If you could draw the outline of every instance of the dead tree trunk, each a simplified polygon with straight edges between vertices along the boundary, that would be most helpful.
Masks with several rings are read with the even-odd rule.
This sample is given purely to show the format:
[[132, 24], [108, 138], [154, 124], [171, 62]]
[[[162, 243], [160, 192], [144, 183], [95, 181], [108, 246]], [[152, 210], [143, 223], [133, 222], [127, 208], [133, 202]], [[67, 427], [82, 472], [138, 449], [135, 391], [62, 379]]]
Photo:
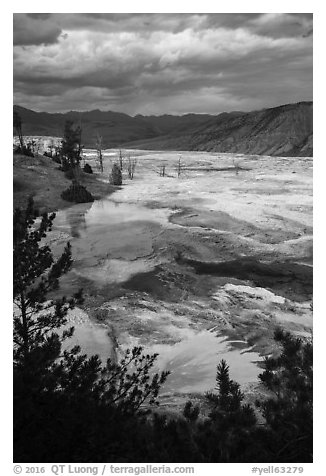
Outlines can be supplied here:
[[100, 170], [102, 174], [103, 172], [103, 164], [102, 147], [102, 135], [101, 137], [98, 133], [96, 136], [96, 141], [95, 143], [98, 156], [99, 166], [100, 164]]
[[128, 175], [131, 180], [133, 179], [135, 170], [137, 164], [137, 160], [136, 158], [132, 158], [132, 160], [129, 154], [128, 159]]
[[166, 176], [165, 175], [165, 173], [166, 165], [164, 164], [160, 166], [159, 176], [160, 175], [162, 177]]
[[181, 156], [179, 156], [177, 168], [177, 174], [178, 178], [180, 177], [182, 169], [181, 158]]
[[123, 171], [123, 157], [121, 149], [119, 151], [119, 164], [121, 172]]

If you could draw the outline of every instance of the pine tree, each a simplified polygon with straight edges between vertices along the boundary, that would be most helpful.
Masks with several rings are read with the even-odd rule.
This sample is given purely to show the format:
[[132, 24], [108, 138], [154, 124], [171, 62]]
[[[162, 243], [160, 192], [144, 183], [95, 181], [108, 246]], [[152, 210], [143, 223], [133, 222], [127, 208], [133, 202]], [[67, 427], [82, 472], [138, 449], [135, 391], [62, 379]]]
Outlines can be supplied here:
[[62, 160], [62, 170], [68, 174], [68, 178], [72, 178], [72, 183], [70, 187], [62, 192], [61, 196], [63, 199], [71, 202], [82, 203], [92, 202], [94, 198], [90, 192], [80, 183], [81, 177], [81, 173], [80, 164], [82, 147], [81, 142], [81, 135], [82, 131], [80, 126], [73, 128], [73, 121], [67, 120], [64, 129], [64, 136], [61, 142], [61, 147], [60, 152]]
[[80, 125], [74, 128], [74, 124], [72, 120], [67, 120], [64, 127], [63, 138], [61, 142], [60, 154], [61, 156], [61, 164], [62, 170], [66, 172], [69, 171], [71, 172], [73, 180], [76, 185], [80, 185], [80, 164], [82, 147], [81, 142], [81, 137], [82, 131]]
[[54, 329], [66, 324], [66, 313], [82, 298], [80, 293], [68, 300], [64, 298], [55, 301], [47, 299], [48, 293], [57, 289], [59, 285], [59, 278], [69, 270], [72, 264], [70, 244], [67, 244], [62, 255], [55, 261], [48, 245], [41, 243], [46, 236], [47, 232], [51, 230], [55, 214], [44, 214], [36, 226], [36, 215], [32, 198], [30, 199], [26, 210], [16, 209], [13, 218], [14, 232], [13, 230], [14, 248], [13, 258], [14, 272], [13, 293], [15, 306], [14, 327], [14, 360], [16, 365], [26, 365], [32, 361], [32, 357], [35, 349], [39, 353], [41, 348], [48, 353], [48, 346], [54, 342], [49, 337]]
[[295, 462], [312, 462], [313, 420], [313, 349], [311, 340], [305, 341], [279, 329], [275, 333], [274, 339], [280, 346], [279, 356], [265, 358], [265, 371], [258, 377], [271, 394], [270, 398], [257, 402], [257, 406], [262, 410], [270, 436], [272, 456], [274, 461]]
[[255, 428], [257, 420], [253, 408], [249, 405], [243, 403], [244, 395], [241, 391], [238, 383], [230, 379], [228, 366], [223, 359], [217, 366], [216, 384], [216, 392], [207, 392], [206, 399], [210, 409], [209, 419], [204, 428], [204, 448], [206, 444], [208, 451], [207, 457], [209, 461], [220, 462], [231, 462], [244, 461], [249, 457], [252, 432]]
[[67, 159], [71, 168], [79, 167], [80, 162], [81, 158], [81, 135], [82, 131], [80, 125], [75, 128], [73, 126], [73, 121], [67, 120], [64, 127], [64, 132], [63, 139], [61, 143], [61, 152], [63, 156]]
[[14, 314], [14, 461], [36, 462], [65, 461], [82, 462], [91, 461], [100, 462], [109, 459], [116, 461], [129, 451], [132, 459], [142, 428], [142, 418], [146, 407], [156, 404], [160, 387], [166, 380], [168, 372], [149, 375], [158, 354], [144, 355], [140, 346], [126, 351], [124, 359], [116, 363], [110, 360], [104, 366], [97, 354], [89, 357], [80, 353], [78, 345], [69, 350], [62, 350], [62, 342], [73, 335], [73, 328], [62, 330], [67, 321], [67, 312], [83, 300], [81, 291], [68, 299], [64, 297], [54, 300], [48, 299], [48, 293], [58, 289], [60, 277], [68, 271], [72, 265], [71, 250], [69, 242], [60, 257], [55, 260], [48, 245], [44, 243], [47, 232], [51, 230], [55, 215], [44, 215], [37, 221], [32, 199], [25, 210], [16, 209], [14, 213], [14, 278], [13, 289], [15, 309]]
[[122, 174], [121, 169], [118, 164], [114, 163], [112, 167], [111, 173], [109, 179], [111, 184], [116, 185], [121, 185], [122, 183]]

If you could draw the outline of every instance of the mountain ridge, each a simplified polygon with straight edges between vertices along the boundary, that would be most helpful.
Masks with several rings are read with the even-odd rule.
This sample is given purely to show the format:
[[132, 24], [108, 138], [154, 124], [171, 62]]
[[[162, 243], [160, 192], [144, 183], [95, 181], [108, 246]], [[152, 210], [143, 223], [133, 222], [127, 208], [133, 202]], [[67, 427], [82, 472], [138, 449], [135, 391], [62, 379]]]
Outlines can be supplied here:
[[94, 110], [84, 112], [72, 111], [60, 113], [37, 112], [14, 104], [14, 109], [20, 114], [23, 124], [23, 133], [27, 135], [62, 136], [65, 120], [70, 119], [83, 127], [83, 142], [86, 147], [94, 147], [96, 134], [102, 135], [105, 148], [119, 147], [170, 150], [190, 150], [252, 154], [300, 156], [312, 156], [313, 152], [313, 105], [312, 101], [303, 101], [298, 103], [290, 104], [248, 112], [237, 111], [225, 112], [215, 115], [190, 113], [179, 116], [167, 114], [159, 116], [146, 116], [139, 114], [133, 117], [121, 112]]
[[278, 106], [274, 108], [267, 108], [262, 110], [245, 113], [222, 113], [189, 134], [179, 135], [175, 137], [168, 135], [145, 141], [139, 141], [124, 145], [130, 147], [149, 149], [176, 150], [189, 150], [240, 153], [253, 155], [296, 156], [313, 156], [313, 104], [310, 100], [297, 103]]

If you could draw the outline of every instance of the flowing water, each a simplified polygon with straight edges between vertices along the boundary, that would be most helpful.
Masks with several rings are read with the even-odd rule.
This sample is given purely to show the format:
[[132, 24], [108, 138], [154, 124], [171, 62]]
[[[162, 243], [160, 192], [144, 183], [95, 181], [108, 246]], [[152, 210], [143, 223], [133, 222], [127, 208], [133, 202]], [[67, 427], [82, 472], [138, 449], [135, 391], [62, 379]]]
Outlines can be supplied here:
[[54, 230], [62, 233], [63, 238], [70, 237], [74, 262], [73, 273], [79, 276], [83, 276], [102, 285], [114, 282], [123, 282], [133, 275], [151, 269], [155, 266], [152, 245], [153, 238], [162, 230], [162, 224], [167, 223], [167, 213], [166, 209], [154, 210], [134, 204], [116, 202], [111, 199], [107, 198], [88, 204], [79, 204], [59, 212], [56, 217]]
[[217, 364], [223, 359], [226, 361], [230, 368], [230, 377], [241, 384], [245, 384], [256, 379], [261, 370], [255, 363], [261, 360], [260, 356], [249, 348], [247, 343], [243, 341], [230, 341], [224, 337], [213, 332], [205, 331], [194, 333], [191, 337], [171, 346], [159, 344], [153, 346], [148, 349], [152, 352], [157, 352], [159, 355], [157, 365], [157, 370], [170, 370], [171, 374], [163, 388], [163, 391], [169, 393], [202, 393], [213, 389], [215, 385], [216, 371]]
[[[108, 197], [90, 204], [78, 204], [57, 213], [53, 232], [56, 237], [54, 245], [60, 247], [68, 238], [72, 245], [74, 262], [73, 269], [63, 281], [63, 287], [69, 288], [72, 284], [77, 286], [83, 279], [87, 279], [93, 290], [124, 283], [133, 277], [134, 281], [141, 273], [153, 270], [157, 264], [157, 258], [153, 252], [153, 241], [169, 223], [170, 210], [162, 208], [157, 209], [149, 208], [136, 204], [120, 203]], [[260, 369], [256, 364], [260, 359], [259, 355], [251, 351], [246, 342], [233, 342], [213, 331], [190, 328], [186, 320], [180, 324], [180, 319], [177, 326], [170, 324], [168, 331], [175, 341], [168, 343], [149, 337], [144, 347], [146, 352], [159, 354], [154, 371], [170, 370], [171, 374], [162, 390], [166, 394], [204, 392], [214, 387], [217, 363], [222, 359], [226, 360], [230, 366], [231, 377], [242, 383], [256, 380]], [[76, 329], [72, 343], [80, 345], [83, 352], [90, 354], [99, 354], [103, 361], [113, 356], [114, 340], [110, 334], [110, 325], [94, 322], [82, 310], [77, 310], [69, 316], [69, 325], [74, 325]], [[156, 334], [168, 327], [161, 310], [155, 312], [156, 326]], [[127, 318], [134, 327], [138, 322], [133, 316], [131, 311]], [[119, 327], [115, 329], [119, 339]], [[176, 311], [179, 303], [175, 303]], [[122, 345], [121, 353], [126, 345]], [[132, 337], [129, 344], [133, 344]]]

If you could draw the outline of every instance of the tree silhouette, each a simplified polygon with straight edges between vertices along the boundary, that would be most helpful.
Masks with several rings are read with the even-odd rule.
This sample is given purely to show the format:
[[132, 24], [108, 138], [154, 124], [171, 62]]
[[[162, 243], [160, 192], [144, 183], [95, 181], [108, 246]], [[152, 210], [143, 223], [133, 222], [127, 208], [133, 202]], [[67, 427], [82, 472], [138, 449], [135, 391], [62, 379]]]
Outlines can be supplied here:
[[81, 158], [81, 152], [82, 148], [81, 143], [81, 137], [82, 131], [80, 126], [75, 127], [74, 129], [73, 122], [74, 121], [68, 120], [65, 122], [63, 138], [61, 144], [61, 150], [62, 156], [68, 160], [69, 164], [72, 169], [79, 167], [80, 162]]
[[217, 367], [216, 384], [216, 392], [207, 392], [206, 399], [210, 409], [209, 420], [203, 428], [203, 432], [204, 442], [203, 447], [207, 446], [207, 456], [208, 460], [223, 462], [237, 462], [239, 457], [246, 457], [246, 451], [250, 451], [251, 434], [257, 422], [254, 410], [250, 405], [243, 403], [244, 395], [241, 391], [238, 383], [229, 378], [229, 368], [225, 361], [221, 360]]
[[116, 185], [121, 185], [122, 183], [122, 174], [121, 169], [118, 164], [114, 163], [112, 167], [111, 173], [109, 179], [111, 184]]
[[275, 332], [275, 341], [279, 344], [281, 349], [277, 357], [269, 357], [265, 359], [265, 370], [259, 377], [271, 394], [271, 397], [257, 402], [257, 406], [261, 408], [269, 431], [274, 460], [297, 462], [312, 462], [313, 424], [313, 349], [311, 341], [304, 341], [280, 329]]
[[98, 159], [101, 173], [103, 173], [104, 169], [103, 168], [103, 153], [102, 155], [103, 141], [102, 137], [98, 132], [96, 135], [95, 141], [95, 145], [97, 152]]
[[15, 109], [13, 112], [13, 127], [15, 132], [18, 136], [19, 139], [21, 152], [23, 153], [24, 149], [24, 145], [22, 129], [22, 120], [19, 114]]
[[83, 300], [81, 291], [68, 299], [64, 297], [54, 300], [48, 299], [48, 293], [58, 289], [60, 277], [68, 271], [72, 264], [70, 244], [67, 244], [61, 256], [55, 260], [48, 245], [44, 244], [47, 232], [51, 230], [55, 215], [44, 214], [38, 221], [31, 199], [26, 210], [15, 210], [14, 219], [14, 364], [14, 461], [102, 461], [121, 457], [128, 450], [132, 457], [145, 409], [149, 406], [157, 403], [158, 391], [167, 378], [168, 372], [149, 374], [158, 354], [144, 355], [140, 346], [126, 351], [123, 359], [117, 363], [109, 359], [104, 366], [97, 355], [89, 357], [80, 353], [80, 348], [76, 346], [69, 350], [62, 350], [62, 342], [73, 335], [73, 328], [67, 328], [67, 312]]
[[94, 199], [91, 193], [80, 183], [81, 177], [81, 173], [80, 164], [82, 147], [81, 142], [81, 135], [82, 131], [80, 126], [74, 128], [73, 121], [67, 119], [64, 129], [64, 136], [61, 142], [60, 154], [62, 159], [62, 170], [68, 174], [68, 178], [73, 180], [70, 187], [62, 192], [61, 197], [65, 200], [73, 202], [82, 203], [92, 202]]
[[67, 323], [65, 317], [69, 309], [73, 308], [77, 300], [81, 300], [81, 293], [68, 300], [64, 298], [55, 301], [47, 300], [48, 293], [58, 288], [59, 284], [59, 278], [69, 270], [72, 264], [70, 244], [67, 244], [61, 256], [55, 261], [48, 245], [42, 244], [42, 240], [46, 237], [46, 233], [51, 230], [55, 214], [43, 214], [37, 226], [33, 201], [30, 197], [26, 210], [16, 209], [13, 218], [13, 231], [14, 249], [13, 258], [14, 272], [13, 293], [16, 310], [14, 321], [14, 360], [17, 365], [24, 364], [31, 361], [34, 350], [39, 351], [42, 346], [46, 348], [51, 340], [48, 335], [55, 329]]

